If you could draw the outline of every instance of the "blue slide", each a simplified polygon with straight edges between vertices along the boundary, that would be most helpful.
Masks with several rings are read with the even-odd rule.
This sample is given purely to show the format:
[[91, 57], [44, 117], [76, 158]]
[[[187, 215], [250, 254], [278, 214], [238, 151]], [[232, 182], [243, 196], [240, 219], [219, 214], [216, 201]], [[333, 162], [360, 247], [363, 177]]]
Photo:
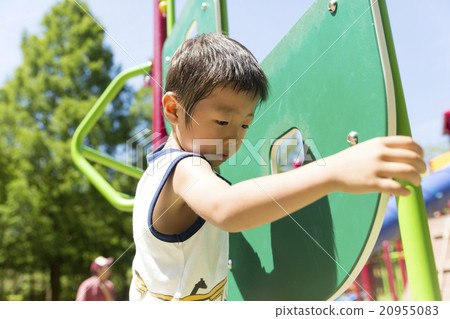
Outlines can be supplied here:
[[[429, 215], [436, 211], [441, 210], [445, 207], [450, 199], [450, 165], [448, 165], [442, 169], [429, 174], [422, 179], [422, 187], [423, 195], [428, 215]], [[386, 240], [390, 241], [395, 239], [399, 234], [399, 229], [397, 209], [395, 197], [391, 196], [388, 203], [385, 216], [379, 236], [374, 248], [374, 253], [382, 248], [382, 242]]]

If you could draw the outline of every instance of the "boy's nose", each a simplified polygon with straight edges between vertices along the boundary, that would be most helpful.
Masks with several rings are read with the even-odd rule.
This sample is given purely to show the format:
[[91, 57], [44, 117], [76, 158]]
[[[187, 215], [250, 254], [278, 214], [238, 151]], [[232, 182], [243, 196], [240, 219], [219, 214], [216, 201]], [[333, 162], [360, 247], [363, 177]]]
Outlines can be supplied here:
[[239, 146], [242, 142], [242, 140], [245, 136], [245, 130], [243, 130], [240, 125], [238, 128], [231, 127], [227, 130], [223, 139], [224, 146], [226, 147], [230, 146], [232, 147], [235, 145]]

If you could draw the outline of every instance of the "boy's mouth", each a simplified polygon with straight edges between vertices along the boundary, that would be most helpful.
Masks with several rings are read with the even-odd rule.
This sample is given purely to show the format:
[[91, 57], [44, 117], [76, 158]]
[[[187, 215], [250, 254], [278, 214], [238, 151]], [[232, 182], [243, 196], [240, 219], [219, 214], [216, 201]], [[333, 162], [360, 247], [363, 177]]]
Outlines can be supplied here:
[[219, 154], [217, 155], [219, 160], [223, 160], [223, 161], [227, 160], [229, 156], [226, 154]]

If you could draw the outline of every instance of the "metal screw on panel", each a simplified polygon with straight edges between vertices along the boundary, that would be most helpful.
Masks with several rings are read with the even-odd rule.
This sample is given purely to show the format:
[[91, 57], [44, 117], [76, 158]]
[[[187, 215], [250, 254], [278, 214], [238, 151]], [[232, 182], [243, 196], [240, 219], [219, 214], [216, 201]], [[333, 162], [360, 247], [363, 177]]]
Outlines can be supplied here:
[[168, 64], [170, 62], [170, 58], [171, 57], [167, 56], [166, 55], [165, 60]]
[[331, 14], [332, 12], [332, 14], [336, 12], [337, 6], [337, 0], [331, 0], [328, 5], [328, 9]]
[[145, 75], [144, 80], [144, 85], [149, 86], [150, 86], [152, 81], [151, 81], [152, 79], [150, 75]]
[[232, 267], [232, 261], [230, 258], [228, 261], [228, 267], [231, 271]]
[[207, 7], [207, 3], [205, 2], [203, 2], [201, 6], [202, 10], [205, 11]]
[[347, 137], [347, 141], [350, 146], [354, 146], [354, 145], [358, 144], [358, 133], [353, 131], [349, 133]]

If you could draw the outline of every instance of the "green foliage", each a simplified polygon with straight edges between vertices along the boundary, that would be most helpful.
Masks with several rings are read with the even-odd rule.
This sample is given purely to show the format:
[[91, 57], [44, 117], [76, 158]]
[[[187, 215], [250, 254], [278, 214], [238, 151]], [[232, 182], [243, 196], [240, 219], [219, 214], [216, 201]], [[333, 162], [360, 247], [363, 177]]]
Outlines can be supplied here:
[[151, 128], [151, 124], [153, 116], [152, 100], [153, 94], [153, 86], [144, 86], [136, 92], [134, 102], [131, 107], [129, 113], [129, 125], [135, 129], [132, 132], [133, 135], [146, 128]]
[[[114, 266], [112, 279], [122, 300], [127, 298], [129, 279], [127, 275], [134, 253], [131, 226], [131, 215], [118, 212], [93, 188], [72, 162], [70, 154], [70, 143], [73, 132], [101, 93], [120, 70], [113, 66], [113, 54], [104, 44], [104, 31], [72, 1], [66, 0], [55, 5], [42, 21], [43, 31], [42, 36], [24, 36], [22, 40], [23, 64], [16, 69], [14, 76], [0, 91], [0, 186], [0, 245], [2, 249], [0, 256], [0, 298], [8, 293], [1, 283], [7, 281], [18, 281], [24, 276], [48, 278], [44, 287], [36, 287], [26, 291], [13, 292], [16, 295], [33, 296], [33, 289], [44, 292], [50, 290], [52, 300], [64, 299], [74, 300], [78, 285], [90, 275], [89, 266], [92, 260], [99, 255], [119, 257], [126, 251]], [[131, 108], [132, 90], [126, 87], [110, 105], [106, 114], [89, 134], [86, 144], [116, 156], [120, 148], [139, 126], [149, 127], [149, 121], [143, 118], [150, 110], [148, 96], [141, 92]], [[99, 167], [100, 171], [125, 193], [133, 194], [137, 182]], [[11, 270], [15, 275], [5, 277]]]

